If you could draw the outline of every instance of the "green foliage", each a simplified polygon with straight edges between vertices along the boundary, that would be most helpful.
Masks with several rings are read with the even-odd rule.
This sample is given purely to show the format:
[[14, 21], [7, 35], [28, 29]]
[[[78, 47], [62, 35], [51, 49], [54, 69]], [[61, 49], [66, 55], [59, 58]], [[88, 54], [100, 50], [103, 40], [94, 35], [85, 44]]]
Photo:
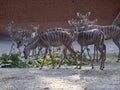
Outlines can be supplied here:
[[83, 57], [83, 65], [86, 65], [90, 64], [90, 60], [88, 58], [85, 54], [84, 52]]
[[18, 67], [19, 64], [21, 60], [19, 58], [19, 54], [18, 53], [14, 54], [12, 53], [9, 58], [10, 61], [11, 59], [11, 67]]
[[72, 54], [71, 53], [67, 55], [65, 60], [64, 60], [67, 65], [75, 65], [76, 64]]
[[41, 64], [44, 60], [44, 65], [51, 65], [52, 64], [52, 60], [51, 60], [53, 57], [53, 62], [56, 66], [62, 58], [61, 57], [60, 53], [57, 51], [53, 53], [51, 58], [50, 54], [47, 54], [46, 56], [46, 60], [43, 56], [41, 57], [37, 60], [38, 62], [39, 63]]
[[[47, 53], [46, 60], [43, 59], [45, 59], [44, 56], [42, 56], [37, 60], [28, 59], [22, 60], [19, 58], [19, 53], [11, 53], [10, 55], [4, 54], [3, 53], [0, 57], [0, 66], [1, 68], [5, 68], [9, 67], [10, 68], [14, 68], [18, 67], [19, 68], [34, 67], [39, 67], [42, 62], [44, 61], [44, 65], [50, 65], [52, 64], [52, 60], [51, 60], [53, 57], [53, 62], [55, 65], [55, 66], [59, 64], [60, 61], [63, 59], [63, 62], [63, 64], [72, 65], [76, 65], [75, 61], [73, 57], [73, 54], [69, 53], [71, 54], [67, 54], [66, 58], [62, 59], [64, 58], [62, 58], [62, 56], [59, 50], [56, 51], [52, 53], [52, 57], [48, 54]], [[86, 55], [84, 53], [83, 58], [83, 64], [88, 64], [88, 59]], [[80, 52], [78, 51], [76, 51], [77, 60], [81, 61], [80, 60]]]
[[1, 57], [0, 55], [0, 67], [11, 67], [11, 62], [13, 61], [10, 60], [8, 55], [4, 53], [4, 55], [3, 53]]
[[12, 67], [17, 67], [18, 63], [19, 65], [20, 59], [18, 58], [19, 54], [18, 53], [14, 54], [12, 53], [11, 55], [3, 54], [2, 55], [0, 58], [0, 66], [6, 68], [4, 67], [9, 67], [14, 68]]
[[39, 63], [35, 60], [29, 59], [25, 60], [21, 60], [19, 57], [19, 54], [17, 53], [11, 53], [10, 55], [4, 54], [3, 53], [0, 57], [0, 67], [3, 68], [8, 68], [8, 67], [10, 68], [14, 68], [19, 67], [17, 68], [31, 67], [38, 67], [39, 65]]
[[49, 55], [47, 55], [46, 57], [46, 61], [45, 58], [43, 56], [38, 59], [37, 62], [40, 64], [42, 64], [44, 60], [44, 66], [45, 65], [50, 65], [51, 64], [50, 60], [51, 62], [51, 59]]
[[[59, 64], [59, 63], [62, 59], [62, 57], [60, 53], [58, 52], [60, 51], [57, 51], [53, 53], [53, 60], [56, 65]], [[63, 62], [64, 64], [64, 59]]]
[[22, 67], [39, 67], [41, 65], [36, 61], [38, 60], [27, 59], [25, 60], [24, 60], [20, 63], [24, 66]]
[[[66, 59], [65, 60], [67, 65], [76, 65], [75, 61], [73, 57], [74, 57], [73, 54], [69, 53], [71, 54], [68, 54]], [[82, 57], [83, 57], [83, 65], [89, 64], [89, 62], [87, 57], [84, 53]], [[77, 51], [76, 52], [76, 56], [78, 61], [80, 62], [80, 56], [81, 52]]]

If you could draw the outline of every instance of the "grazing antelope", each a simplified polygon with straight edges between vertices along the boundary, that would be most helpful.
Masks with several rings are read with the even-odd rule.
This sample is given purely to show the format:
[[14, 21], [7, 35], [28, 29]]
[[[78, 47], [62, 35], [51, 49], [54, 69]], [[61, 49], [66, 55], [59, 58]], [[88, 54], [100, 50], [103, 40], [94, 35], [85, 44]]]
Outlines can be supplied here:
[[[95, 48], [99, 51], [101, 55], [101, 60], [102, 58], [100, 68], [102, 71], [104, 68], [104, 64], [106, 57], [106, 47], [104, 43], [104, 36], [103, 32], [98, 29], [91, 29], [86, 31], [80, 28], [79, 23], [74, 22], [69, 20], [68, 22], [72, 28], [74, 32], [75, 35], [73, 36], [76, 36], [77, 41], [79, 44], [80, 46], [81, 44], [81, 55], [80, 64], [80, 68], [81, 70], [82, 62], [82, 52], [83, 54], [82, 50], [83, 52], [83, 47], [88, 47], [88, 45], [92, 45], [93, 44]], [[94, 58], [91, 60], [92, 70], [94, 68], [93, 64]]]
[[[104, 26], [98, 25], [88, 25], [89, 28], [96, 28], [102, 31], [105, 35], [105, 39], [107, 40], [108, 39], [112, 39], [116, 46], [118, 47], [119, 51], [117, 63], [118, 62], [120, 61], [120, 27], [113, 25], [108, 25]], [[88, 17], [90, 14], [84, 18], [80, 18], [83, 16], [79, 14], [77, 14], [82, 22], [84, 21], [89, 21]], [[87, 23], [88, 23], [89, 22], [87, 22]], [[83, 22], [83, 24], [84, 24], [84, 23]]]
[[[22, 41], [24, 46], [26, 47], [28, 44], [33, 42], [34, 36], [35, 38], [38, 34], [38, 30], [40, 25], [31, 25], [32, 27], [31, 32], [27, 31], [27, 33], [25, 30], [24, 35], [24, 37]], [[32, 55], [35, 56], [36, 56], [37, 53], [35, 52], [37, 52], [35, 47], [32, 51]]]
[[[49, 29], [39, 33], [35, 38], [35, 40], [31, 43], [26, 46], [24, 50], [25, 58], [27, 58], [29, 54], [29, 51], [30, 49], [38, 46], [42, 48], [45, 48], [44, 59], [45, 61], [46, 55], [48, 51], [51, 47], [57, 47], [62, 46], [64, 49], [63, 48], [64, 58], [66, 58], [66, 52], [67, 48], [71, 53], [73, 53], [76, 64], [76, 66], [78, 66], [76, 57], [76, 53], [75, 52], [71, 47], [73, 41], [73, 37], [71, 36], [69, 32], [66, 31], [62, 28], [51, 28]], [[63, 59], [62, 59], [59, 64], [59, 65], [58, 69], [60, 67], [63, 61]], [[41, 70], [44, 64], [44, 60], [40, 68]], [[54, 67], [54, 63], [52, 59], [53, 69]]]

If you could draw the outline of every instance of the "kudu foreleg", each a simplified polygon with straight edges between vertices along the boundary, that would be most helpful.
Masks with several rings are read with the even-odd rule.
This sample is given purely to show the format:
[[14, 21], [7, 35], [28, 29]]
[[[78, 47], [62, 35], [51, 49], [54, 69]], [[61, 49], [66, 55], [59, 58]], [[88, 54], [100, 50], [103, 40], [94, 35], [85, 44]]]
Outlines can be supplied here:
[[9, 53], [9, 56], [11, 54], [13, 47], [13, 46], [16, 44], [12, 43]]

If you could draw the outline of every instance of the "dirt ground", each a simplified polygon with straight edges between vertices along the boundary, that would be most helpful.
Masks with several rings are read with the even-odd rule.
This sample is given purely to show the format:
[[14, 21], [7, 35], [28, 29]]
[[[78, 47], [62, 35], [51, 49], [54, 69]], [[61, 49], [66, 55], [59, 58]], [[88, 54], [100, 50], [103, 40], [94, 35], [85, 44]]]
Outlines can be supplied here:
[[120, 90], [120, 63], [117, 63], [116, 60], [111, 60], [107, 59], [105, 64], [105, 68], [104, 71], [99, 70], [99, 65], [97, 64], [95, 64], [95, 69], [91, 69], [91, 67], [90, 65], [84, 66], [83, 65], [82, 70], [74, 69], [74, 66], [63, 66], [59, 69], [51, 69], [51, 67], [43, 67], [42, 71], [41, 69], [40, 71], [39, 68], [0, 68], [0, 90]]

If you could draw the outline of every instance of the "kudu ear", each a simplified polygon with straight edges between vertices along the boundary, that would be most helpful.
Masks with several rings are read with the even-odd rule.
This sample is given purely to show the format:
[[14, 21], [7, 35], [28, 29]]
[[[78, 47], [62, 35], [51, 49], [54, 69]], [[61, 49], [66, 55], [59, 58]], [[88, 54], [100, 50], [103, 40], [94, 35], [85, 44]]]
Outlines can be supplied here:
[[36, 30], [38, 30], [40, 26], [41, 25], [37, 25], [36, 28]]
[[72, 25], [72, 24], [71, 20], [68, 20], [68, 24], [71, 25]]
[[96, 19], [91, 22], [95, 23], [99, 20], [97, 19]]
[[79, 24], [79, 20], [78, 22], [77, 19], [73, 19], [74, 24]]
[[89, 24], [93, 25], [95, 23], [99, 20], [97, 19], [96, 19], [92, 21], [89, 21]]
[[35, 27], [39, 28], [40, 27], [39, 23], [38, 25], [34, 26], [36, 25], [32, 25], [30, 26]]
[[82, 17], [82, 13], [81, 15], [78, 11], [77, 14], [77, 15], [80, 19]]
[[39, 30], [40, 25], [38, 24], [37, 26]]
[[91, 15], [91, 12], [87, 12], [85, 16], [88, 17]]
[[98, 19], [93, 20], [96, 22], [98, 22]]
[[13, 20], [9, 23], [14, 24], [15, 22]]

